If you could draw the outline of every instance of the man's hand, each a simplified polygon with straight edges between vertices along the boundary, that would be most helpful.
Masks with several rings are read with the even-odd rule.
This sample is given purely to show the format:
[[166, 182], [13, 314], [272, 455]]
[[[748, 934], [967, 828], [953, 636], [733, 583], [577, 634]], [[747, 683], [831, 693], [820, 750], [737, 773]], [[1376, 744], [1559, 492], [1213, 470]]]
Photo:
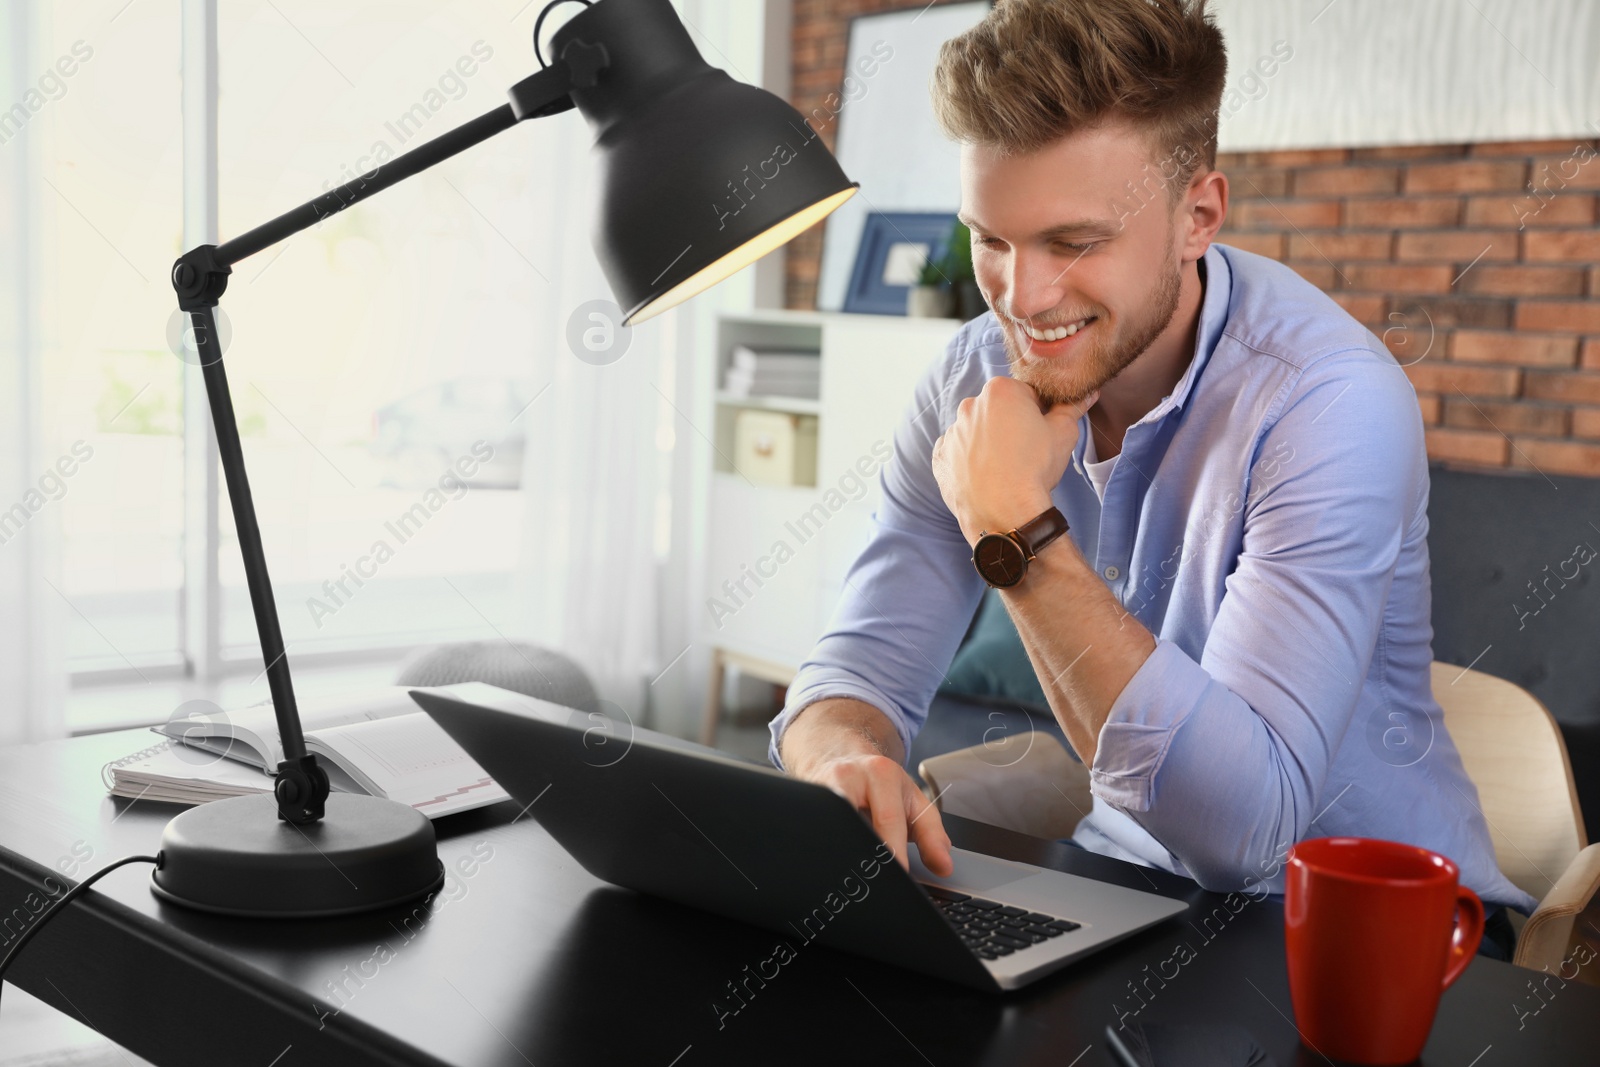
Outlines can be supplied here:
[[1076, 404], [1055, 404], [1046, 413], [1034, 388], [1011, 377], [990, 378], [979, 395], [962, 400], [956, 421], [934, 445], [931, 464], [945, 502], [969, 543], [975, 543], [983, 532], [1006, 532], [1031, 520], [1051, 506], [1051, 492], [1061, 480], [1077, 444], [1079, 417], [1099, 399], [1096, 392]]
[[878, 709], [851, 698], [825, 699], [805, 708], [789, 725], [781, 739], [781, 757], [790, 774], [832, 788], [866, 816], [881, 839], [888, 844], [903, 867], [908, 867], [907, 840], [916, 841], [923, 864], [940, 876], [951, 874], [950, 842], [937, 811], [902, 767], [902, 747], [895, 729]]

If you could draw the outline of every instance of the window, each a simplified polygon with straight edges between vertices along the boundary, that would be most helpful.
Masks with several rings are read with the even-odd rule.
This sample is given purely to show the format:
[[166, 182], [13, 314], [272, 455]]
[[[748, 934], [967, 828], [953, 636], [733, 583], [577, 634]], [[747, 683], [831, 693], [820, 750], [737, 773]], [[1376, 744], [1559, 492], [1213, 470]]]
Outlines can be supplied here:
[[[524, 518], [522, 418], [537, 389], [529, 373], [537, 323], [524, 298], [543, 271], [528, 141], [510, 135], [486, 144], [236, 266], [222, 304], [227, 370], [290, 659], [339, 663], [437, 641], [494, 637], [513, 628]], [[194, 517], [195, 479], [185, 480], [185, 451], [205, 447], [205, 427], [184, 420], [184, 362], [174, 354], [175, 305], [166, 270], [182, 249], [185, 204], [180, 4], [42, 6], [27, 54], [46, 78], [44, 106], [26, 120], [34, 128], [44, 435], [49, 455], [82, 455], [59, 498], [69, 618], [68, 649], [75, 688], [180, 679], [195, 672], [195, 612], [212, 619], [220, 655], [207, 682], [258, 674], [261, 660], [225, 487], [215, 531]], [[218, 5], [218, 136], [214, 145], [221, 238], [229, 238], [503, 102], [506, 87], [530, 72], [531, 12], [517, 22], [477, 4], [384, 0], [241, 2]], [[80, 731], [117, 717], [104, 700], [71, 700], [67, 725]], [[214, 552], [220, 581], [206, 589], [204, 558]]]
[[[523, 143], [508, 135], [451, 160], [238, 265], [223, 305], [235, 329], [227, 361], [286, 641], [295, 652], [495, 635], [485, 622], [512, 614], [521, 523], [522, 412], [537, 389], [527, 374], [536, 324], [523, 299], [541, 271]], [[219, 169], [221, 235], [233, 236], [504, 102], [505, 87], [525, 74], [528, 48], [513, 26], [475, 6], [384, 2], [222, 5], [219, 25], [221, 92]], [[253, 655], [256, 635], [230, 513], [224, 512], [222, 560], [224, 652]]]
[[181, 663], [179, 603], [182, 583], [182, 366], [168, 348], [165, 326], [175, 306], [165, 272], [181, 238], [182, 140], [178, 104], [179, 28], [176, 4], [137, 5], [117, 15], [105, 5], [38, 5], [28, 72], [45, 99], [26, 125], [37, 180], [32, 189], [39, 258], [39, 375], [42, 392], [41, 456], [63, 457], [57, 514], [62, 536], [61, 594], [70, 602], [66, 649], [76, 669], [152, 670]]

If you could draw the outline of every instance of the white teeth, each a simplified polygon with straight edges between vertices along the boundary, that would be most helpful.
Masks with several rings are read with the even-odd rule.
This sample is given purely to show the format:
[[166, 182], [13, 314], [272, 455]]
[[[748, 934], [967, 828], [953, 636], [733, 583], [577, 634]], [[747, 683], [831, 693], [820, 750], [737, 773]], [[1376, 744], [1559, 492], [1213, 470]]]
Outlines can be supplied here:
[[1090, 320], [1085, 319], [1063, 327], [1055, 327], [1045, 330], [1039, 330], [1025, 324], [1021, 324], [1025, 332], [1034, 340], [1045, 342], [1053, 341], [1072, 336], [1087, 325]]

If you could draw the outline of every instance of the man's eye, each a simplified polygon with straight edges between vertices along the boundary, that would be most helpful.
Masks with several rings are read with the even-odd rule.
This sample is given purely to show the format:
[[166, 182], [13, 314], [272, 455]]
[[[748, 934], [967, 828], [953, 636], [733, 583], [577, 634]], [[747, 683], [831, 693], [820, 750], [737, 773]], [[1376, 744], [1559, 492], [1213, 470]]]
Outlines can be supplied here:
[[1080, 255], [1089, 251], [1098, 246], [1102, 242], [1073, 243], [1064, 242], [1059, 246], [1069, 251]]
[[999, 239], [992, 237], [984, 236], [977, 239], [977, 243], [984, 247], [997, 247], [1002, 243]]

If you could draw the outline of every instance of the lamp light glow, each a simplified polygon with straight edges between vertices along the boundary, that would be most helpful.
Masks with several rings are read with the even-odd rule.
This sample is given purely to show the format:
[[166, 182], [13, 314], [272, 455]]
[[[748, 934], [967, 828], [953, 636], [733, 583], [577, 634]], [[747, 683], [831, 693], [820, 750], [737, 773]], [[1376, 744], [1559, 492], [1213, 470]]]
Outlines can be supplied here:
[[857, 192], [858, 188], [852, 187], [834, 194], [793, 215], [679, 283], [625, 318], [624, 325], [633, 326], [654, 317], [720, 282], [779, 247], [824, 218]]

